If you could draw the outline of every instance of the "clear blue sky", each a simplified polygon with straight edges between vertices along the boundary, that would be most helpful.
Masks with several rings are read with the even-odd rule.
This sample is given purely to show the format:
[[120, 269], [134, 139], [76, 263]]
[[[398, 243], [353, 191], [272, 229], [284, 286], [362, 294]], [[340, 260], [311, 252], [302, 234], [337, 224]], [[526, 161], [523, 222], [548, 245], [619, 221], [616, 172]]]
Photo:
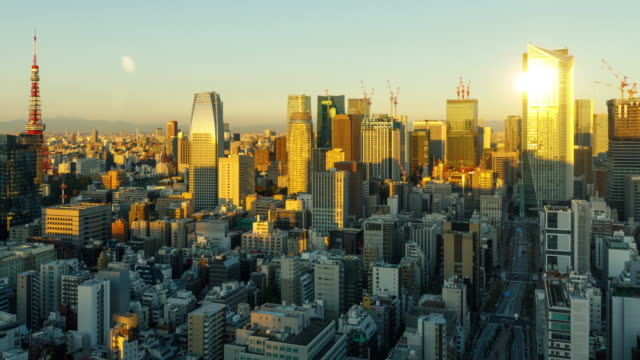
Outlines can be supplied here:
[[[188, 128], [193, 92], [219, 90], [225, 104], [225, 120], [237, 130], [285, 127], [287, 94], [320, 95], [327, 89], [332, 93], [361, 98], [360, 79], [375, 90], [373, 112], [388, 112], [387, 79], [400, 88], [399, 110], [412, 120], [445, 118], [445, 99], [454, 97], [459, 75], [471, 80], [472, 96], [480, 100], [480, 116], [490, 121], [521, 112], [521, 99], [514, 82], [528, 41], [549, 49], [567, 47], [575, 56], [576, 98], [594, 98], [596, 111], [605, 111], [604, 100], [616, 95], [615, 90], [593, 84], [593, 80], [616, 82], [600, 63], [601, 57], [640, 83], [640, 49], [634, 45], [640, 1], [490, 1], [216, 1], [11, 1], [3, 5], [0, 14], [0, 121], [26, 118], [33, 28], [38, 27], [44, 121], [71, 116], [91, 121], [108, 120], [164, 125], [167, 120], [178, 120], [183, 130]], [[135, 62], [135, 72], [124, 72], [121, 57], [130, 56]]]

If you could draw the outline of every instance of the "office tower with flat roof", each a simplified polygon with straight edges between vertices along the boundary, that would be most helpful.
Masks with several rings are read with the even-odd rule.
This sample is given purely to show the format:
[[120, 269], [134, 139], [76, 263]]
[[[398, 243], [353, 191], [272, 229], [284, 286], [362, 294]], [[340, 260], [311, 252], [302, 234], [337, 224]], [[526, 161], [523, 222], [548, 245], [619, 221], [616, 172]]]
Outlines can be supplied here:
[[519, 116], [509, 116], [505, 119], [504, 126], [505, 131], [504, 140], [504, 152], [521, 152], [521, 138], [522, 118]]
[[474, 296], [479, 295], [480, 281], [480, 269], [482, 265], [480, 259], [480, 223], [452, 222], [446, 221], [443, 226], [443, 275], [444, 279], [448, 279], [454, 276], [458, 276], [462, 278], [468, 278], [472, 284], [474, 289]]
[[467, 167], [472, 167], [476, 165], [478, 156], [477, 155], [478, 112], [478, 100], [474, 99], [451, 99], [447, 101], [446, 126], [446, 164], [451, 167], [458, 168], [462, 166]]
[[326, 95], [317, 97], [317, 147], [332, 148], [332, 133], [333, 121], [336, 115], [345, 114], [345, 95]]
[[287, 119], [289, 119], [293, 113], [303, 113], [307, 114], [311, 117], [311, 97], [304, 95], [288, 95]]
[[496, 177], [502, 181], [504, 185], [511, 186], [515, 185], [517, 172], [518, 154], [517, 152], [491, 152], [491, 167], [496, 175]]
[[373, 262], [380, 260], [386, 263], [396, 263], [399, 259], [402, 250], [398, 240], [398, 219], [388, 215], [376, 215], [367, 219], [363, 225], [364, 231], [363, 235], [364, 243], [364, 247], [374, 248], [377, 249], [377, 255]]
[[315, 172], [326, 171], [326, 153], [331, 150], [328, 148], [321, 148], [315, 147], [317, 148], [312, 148], [311, 161], [310, 166], [310, 170], [311, 174]]
[[38, 154], [33, 148], [23, 142], [21, 137], [10, 135], [0, 134], [0, 234], [0, 241], [4, 241], [8, 238], [11, 227], [30, 223], [35, 219], [40, 217], [39, 185], [33, 180], [37, 175], [37, 166]]
[[291, 195], [301, 193], [308, 193], [310, 189], [309, 183], [310, 173], [311, 151], [313, 143], [313, 134], [311, 117], [309, 113], [296, 112], [291, 114], [288, 122], [287, 151], [290, 155], [288, 163], [288, 194]]
[[402, 171], [400, 166], [403, 162], [402, 154], [403, 154], [404, 123], [391, 116], [385, 115], [374, 115], [371, 117], [365, 118], [362, 123], [362, 161], [367, 164], [368, 170], [368, 179], [384, 179], [400, 180]]
[[325, 319], [337, 321], [339, 317], [345, 310], [345, 281], [344, 264], [338, 260], [322, 260], [314, 265], [314, 299], [323, 301], [325, 308]]
[[424, 176], [429, 176], [430, 157], [429, 152], [429, 130], [414, 130], [410, 132], [410, 172], [409, 176], [414, 176], [420, 179]]
[[359, 161], [361, 156], [361, 124], [363, 115], [357, 114], [338, 114], [333, 119], [332, 142], [333, 149], [340, 149], [344, 152], [346, 161]]
[[578, 146], [591, 147], [592, 145], [593, 123], [593, 101], [590, 99], [575, 99], [575, 122], [574, 145]]
[[593, 160], [592, 148], [588, 146], [580, 146], [576, 145], [574, 148], [574, 177], [584, 177], [585, 184], [594, 184], [594, 175], [592, 166]]
[[286, 163], [287, 161], [287, 150], [286, 148], [287, 144], [287, 140], [286, 135], [283, 135], [276, 137], [274, 141], [275, 153], [275, 159], [276, 161], [280, 161]]
[[177, 163], [178, 157], [178, 126], [177, 121], [169, 121], [167, 124], [166, 147], [166, 154], [171, 157], [171, 160], [175, 163]]
[[348, 101], [348, 105], [347, 114], [352, 115], [360, 115], [363, 117], [370, 115], [370, 105], [367, 98], [349, 98]]
[[523, 100], [522, 144], [523, 150], [522, 157], [523, 181], [524, 185], [521, 202], [521, 215], [526, 208], [542, 208], [543, 202], [569, 200], [573, 195], [573, 171], [574, 161], [573, 157], [574, 127], [574, 102], [573, 77], [574, 59], [567, 49], [555, 50], [547, 50], [529, 43], [527, 51], [523, 56], [524, 89]]
[[355, 216], [356, 218], [360, 218], [364, 216], [363, 205], [362, 182], [365, 181], [367, 174], [367, 170], [364, 163], [357, 161], [340, 161], [333, 164], [336, 170], [345, 171], [349, 173], [349, 215]]
[[40, 319], [46, 319], [49, 315], [49, 313], [59, 311], [62, 298], [62, 275], [69, 274], [78, 270], [78, 259], [73, 259], [69, 260], [59, 260], [40, 265], [40, 272], [39, 276], [40, 286]]
[[636, 175], [626, 175], [625, 178], [625, 188], [624, 186], [625, 194], [624, 200], [625, 208], [625, 213], [628, 218], [632, 218], [637, 221], [636, 219], [640, 219], [640, 174]]
[[593, 132], [592, 141], [593, 155], [596, 156], [607, 152], [609, 139], [608, 132], [609, 129], [608, 124], [608, 114], [593, 114]]
[[189, 149], [189, 191], [193, 194], [195, 210], [212, 209], [216, 207], [218, 203], [218, 160], [224, 153], [223, 128], [223, 104], [219, 94], [214, 92], [195, 93], [192, 111], [191, 126], [189, 137], [190, 144]]
[[619, 99], [614, 99], [607, 101], [609, 120], [609, 127], [608, 131], [609, 139], [607, 157], [607, 191], [606, 198], [610, 206], [617, 209], [619, 213], [623, 213], [626, 219], [627, 215], [624, 212], [624, 184], [626, 175], [636, 175], [640, 174], [640, 130], [640, 98], [630, 98], [623, 101]]
[[227, 157], [219, 159], [219, 199], [230, 202], [239, 207], [246, 208], [245, 200], [247, 195], [255, 193], [255, 171], [254, 158], [246, 155], [230, 155]]
[[185, 173], [186, 169], [188, 169], [189, 165], [189, 149], [190, 143], [188, 137], [184, 133], [180, 132], [178, 136], [177, 143], [178, 148], [177, 153], [178, 151], [177, 157], [178, 156], [177, 160], [178, 172], [181, 173]]
[[108, 346], [109, 342], [109, 335], [111, 319], [110, 294], [110, 288], [109, 281], [105, 281], [94, 279], [85, 282], [78, 286], [78, 331], [89, 335], [91, 347], [97, 345]]
[[91, 239], [96, 240], [111, 240], [111, 205], [105, 205], [85, 203], [75, 205], [69, 204], [46, 208], [42, 209], [44, 220], [43, 233], [47, 236], [59, 238], [72, 244], [77, 247], [81, 246]]
[[312, 201], [313, 205], [312, 218], [312, 228], [322, 234], [328, 235], [330, 230], [341, 229], [345, 227], [346, 222], [349, 210], [349, 202], [350, 198], [349, 191], [349, 173], [345, 171], [340, 171], [333, 168], [328, 171], [314, 172], [312, 175]]
[[223, 304], [205, 302], [202, 306], [194, 310], [188, 314], [188, 352], [199, 355], [201, 359], [208, 360], [222, 360], [224, 356], [225, 319], [227, 306]]
[[122, 262], [118, 263], [113, 262], [108, 265], [108, 267], [99, 271], [95, 274], [95, 279], [108, 281], [110, 285], [110, 299], [111, 313], [122, 313], [130, 311], [129, 304], [130, 282], [130, 271], [127, 263]]
[[17, 320], [26, 325], [30, 330], [38, 326], [40, 317], [40, 295], [39, 272], [35, 270], [29, 270], [16, 275], [16, 312]]

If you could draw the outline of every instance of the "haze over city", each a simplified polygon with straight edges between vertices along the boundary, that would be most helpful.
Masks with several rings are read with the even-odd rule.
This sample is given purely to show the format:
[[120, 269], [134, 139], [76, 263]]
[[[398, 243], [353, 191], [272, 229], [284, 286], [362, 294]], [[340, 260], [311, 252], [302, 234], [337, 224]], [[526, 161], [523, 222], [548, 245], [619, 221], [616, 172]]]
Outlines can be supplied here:
[[594, 98], [595, 112], [605, 112], [603, 102], [616, 92], [592, 82], [610, 80], [599, 59], [605, 58], [632, 78], [640, 78], [633, 66], [640, 50], [630, 46], [626, 35], [632, 34], [639, 3], [635, 1], [619, 1], [613, 6], [589, 6], [590, 1], [501, 1], [479, 2], [369, 1], [279, 2], [194, 1], [187, 4], [172, 1], [148, 2], [111, 1], [107, 3], [69, 1], [61, 2], [15, 2], [0, 14], [0, 41], [3, 45], [0, 96], [0, 122], [25, 119], [27, 83], [23, 82], [31, 52], [29, 38], [35, 26], [39, 30], [39, 53], [46, 65], [41, 75], [46, 82], [41, 91], [46, 95], [44, 116], [54, 128], [56, 119], [94, 120], [98, 128], [110, 121], [125, 121], [150, 130], [156, 121], [189, 120], [193, 92], [217, 90], [225, 94], [225, 119], [238, 130], [259, 130], [267, 126], [284, 131], [286, 118], [281, 105], [288, 94], [323, 95], [328, 88], [329, 93], [361, 97], [360, 80], [364, 80], [366, 88], [375, 88], [372, 112], [388, 113], [387, 80], [400, 89], [399, 112], [408, 115], [409, 120], [445, 119], [445, 100], [454, 97], [459, 76], [471, 82], [473, 97], [480, 99], [480, 117], [489, 121], [501, 121], [508, 115], [521, 113], [520, 96], [516, 86], [522, 55], [529, 41], [553, 49], [568, 47], [576, 57], [576, 98]]

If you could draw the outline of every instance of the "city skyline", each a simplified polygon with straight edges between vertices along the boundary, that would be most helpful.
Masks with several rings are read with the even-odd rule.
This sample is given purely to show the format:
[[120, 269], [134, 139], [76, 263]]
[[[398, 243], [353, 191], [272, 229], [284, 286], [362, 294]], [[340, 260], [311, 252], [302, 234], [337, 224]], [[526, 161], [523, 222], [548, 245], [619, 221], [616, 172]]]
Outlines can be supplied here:
[[[104, 15], [89, 6], [51, 8], [44, 4], [36, 10], [19, 6], [9, 9], [3, 31], [7, 36], [5, 66], [0, 70], [8, 85], [0, 90], [1, 126], [7, 121], [26, 118], [28, 103], [21, 90], [25, 87], [26, 61], [31, 54], [29, 39], [34, 25], [39, 27], [41, 76], [46, 85], [42, 90], [45, 123], [67, 118], [100, 121], [134, 121], [144, 127], [156, 121], [188, 121], [190, 94], [206, 90], [224, 93], [227, 105], [227, 120], [239, 130], [254, 130], [275, 125], [277, 130], [285, 130], [286, 116], [280, 105], [285, 95], [305, 93], [313, 97], [324, 94], [325, 90], [351, 98], [363, 97], [359, 81], [364, 80], [367, 89], [376, 88], [371, 113], [389, 113], [387, 80], [401, 88], [398, 113], [407, 115], [410, 120], [445, 119], [446, 99], [453, 99], [459, 75], [471, 82], [472, 96], [481, 102], [479, 118], [500, 123], [506, 116], [519, 114], [519, 92], [515, 83], [519, 73], [519, 58], [529, 42], [553, 49], [569, 47], [576, 58], [576, 98], [593, 98], [595, 113], [606, 113], [606, 100], [616, 97], [616, 92], [592, 81], [615, 82], [599, 60], [604, 57], [619, 70], [634, 79], [632, 55], [616, 50], [626, 46], [608, 22], [622, 23], [631, 11], [610, 17], [595, 9], [585, 9], [580, 19], [573, 19], [571, 1], [549, 16], [542, 9], [506, 3], [480, 8], [481, 4], [471, 4], [461, 10], [445, 4], [433, 7], [413, 3], [412, 11], [402, 11], [390, 4], [372, 4], [361, 8], [351, 3], [334, 9], [287, 8], [288, 16], [278, 15], [278, 9], [257, 4], [246, 10], [226, 3], [221, 9], [226, 16], [215, 16], [209, 29], [198, 22], [172, 31], [162, 28], [159, 19], [174, 20], [173, 24], [186, 23], [185, 13], [167, 4], [157, 7], [158, 16], [135, 23], [129, 20], [147, 10], [145, 6], [127, 5], [125, 18], [114, 24], [111, 20], [95, 24], [122, 6], [104, 10]], [[341, 19], [351, 19], [356, 31], [341, 37], [337, 30], [319, 31], [312, 25], [328, 15]], [[199, 46], [205, 36], [235, 25], [234, 21], [242, 20], [240, 30], [234, 33], [234, 41], [217, 37], [219, 44], [209, 49]], [[58, 19], [76, 15], [74, 26], [86, 26], [91, 30], [83, 34], [74, 33], [70, 27], [51, 23], [50, 14], [58, 15]], [[306, 57], [301, 61], [286, 55], [296, 51], [310, 51], [311, 44], [333, 56]], [[397, 27], [391, 31], [378, 30], [375, 25], [384, 16], [397, 19]], [[548, 20], [548, 26], [529, 30], [535, 23]], [[354, 46], [353, 37], [358, 37], [356, 52], [343, 53]], [[256, 99], [250, 108], [242, 102], [248, 98]], [[483, 56], [469, 54], [482, 54], [491, 45], [491, 54]], [[489, 20], [480, 26], [478, 14]], [[330, 36], [336, 40], [327, 45], [323, 39]], [[592, 29], [593, 22], [600, 24], [597, 32]], [[451, 32], [449, 36], [441, 36], [443, 31]], [[85, 51], [87, 43], [93, 51]], [[492, 14], [491, 8], [501, 8]]]

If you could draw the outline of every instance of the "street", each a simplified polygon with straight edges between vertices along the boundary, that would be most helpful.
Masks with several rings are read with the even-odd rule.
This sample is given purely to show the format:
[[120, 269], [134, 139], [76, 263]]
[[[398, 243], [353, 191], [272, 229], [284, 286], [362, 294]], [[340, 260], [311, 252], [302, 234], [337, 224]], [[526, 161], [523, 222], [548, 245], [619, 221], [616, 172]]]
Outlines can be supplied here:
[[515, 222], [508, 225], [515, 227], [515, 235], [512, 240], [511, 257], [511, 264], [507, 277], [507, 285], [502, 293], [495, 313], [488, 314], [485, 326], [476, 340], [473, 355], [473, 360], [480, 360], [485, 359], [485, 353], [498, 331], [505, 329], [503, 325], [510, 325], [513, 329], [513, 340], [510, 352], [512, 359], [526, 359], [530, 355], [527, 349], [528, 341], [526, 328], [520, 318], [522, 311], [521, 307], [524, 294], [530, 281], [529, 266], [529, 246], [526, 225]]

